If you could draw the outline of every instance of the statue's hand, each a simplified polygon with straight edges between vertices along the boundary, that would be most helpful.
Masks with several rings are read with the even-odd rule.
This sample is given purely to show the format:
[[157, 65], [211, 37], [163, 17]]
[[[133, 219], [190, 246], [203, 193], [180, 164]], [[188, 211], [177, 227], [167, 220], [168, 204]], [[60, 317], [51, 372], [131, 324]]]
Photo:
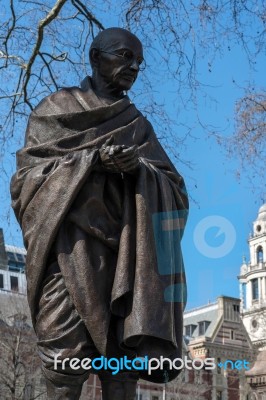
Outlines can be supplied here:
[[114, 155], [114, 159], [116, 164], [120, 169], [120, 171], [130, 173], [134, 173], [137, 169], [139, 165], [139, 154], [138, 147], [137, 145], [133, 145], [133, 146], [122, 149], [122, 151]]
[[122, 145], [112, 145], [113, 137], [110, 137], [104, 144], [99, 151], [102, 164], [104, 168], [112, 172], [124, 172], [133, 173], [137, 168], [139, 164], [138, 151], [138, 146], [136, 145], [129, 147]]
[[101, 162], [101, 163], [105, 169], [110, 171], [113, 172], [121, 172], [118, 165], [116, 165], [115, 159], [115, 155], [122, 151], [126, 146], [122, 145], [112, 145], [113, 141], [113, 137], [111, 136], [102, 146], [99, 151]]

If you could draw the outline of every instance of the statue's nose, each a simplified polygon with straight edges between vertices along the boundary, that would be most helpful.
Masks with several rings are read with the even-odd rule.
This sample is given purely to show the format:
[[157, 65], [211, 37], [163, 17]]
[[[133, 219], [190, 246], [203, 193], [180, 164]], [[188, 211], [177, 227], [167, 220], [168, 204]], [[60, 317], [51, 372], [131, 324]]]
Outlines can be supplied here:
[[136, 59], [133, 59], [132, 63], [130, 64], [130, 68], [136, 71], [139, 71], [139, 64]]

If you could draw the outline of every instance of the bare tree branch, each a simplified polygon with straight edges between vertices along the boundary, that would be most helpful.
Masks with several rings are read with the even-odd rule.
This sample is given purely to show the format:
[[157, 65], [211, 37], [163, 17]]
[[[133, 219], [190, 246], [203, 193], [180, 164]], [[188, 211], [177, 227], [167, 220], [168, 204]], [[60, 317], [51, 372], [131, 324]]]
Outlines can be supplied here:
[[6, 53], [8, 53], [7, 48], [7, 44], [10, 37], [15, 27], [16, 21], [16, 17], [14, 7], [13, 0], [10, 0], [10, 8], [12, 16], [12, 21], [11, 26], [8, 31], [6, 37], [3, 42], [3, 44], [5, 48]]
[[[43, 54], [44, 53], [39, 52], [39, 55], [43, 61], [45, 65], [46, 66], [52, 81], [56, 89], [57, 90], [58, 90], [58, 86], [54, 78], [53, 73], [50, 66], [50, 63], [47, 62]], [[52, 59], [52, 56], [51, 57]]]
[[26, 68], [24, 81], [22, 91], [23, 89], [24, 95], [24, 100], [26, 104], [28, 104], [32, 110], [32, 106], [29, 101], [27, 95], [27, 87], [31, 74], [31, 72], [32, 66], [39, 52], [43, 39], [43, 34], [44, 28], [56, 18], [64, 4], [65, 4], [67, 0], [57, 0], [54, 6], [43, 20], [41, 20], [38, 26], [38, 34], [36, 43]]
[[84, 15], [89, 22], [90, 22], [91, 26], [93, 26], [93, 22], [99, 29], [104, 30], [104, 27], [100, 21], [94, 17], [94, 16], [87, 8], [85, 4], [82, 3], [84, 2], [77, 0], [71, 0], [72, 4], [78, 9], [80, 13]]
[[[187, 165], [182, 156], [182, 151], [188, 137], [201, 126], [205, 131], [213, 127], [204, 125], [198, 112], [198, 97], [209, 96], [207, 92], [209, 85], [201, 81], [202, 72], [199, 68], [199, 60], [205, 58], [207, 71], [213, 71], [216, 61], [226, 52], [233, 50], [235, 46], [240, 46], [245, 53], [251, 69], [256, 67], [255, 62], [257, 56], [264, 53], [266, 40], [265, 7], [260, 0], [248, 0], [244, 1], [232, 0], [191, 0], [190, 2], [170, 0], [165, 1], [151, 0], [106, 0], [102, 2], [78, 0], [64, 1], [51, 0], [44, 2], [37, 0], [8, 0], [2, 5], [5, 17], [0, 23], [0, 64], [1, 76], [0, 101], [1, 119], [0, 154], [1, 160], [8, 158], [8, 164], [14, 165], [14, 152], [21, 144], [29, 112], [39, 103], [41, 99], [61, 87], [75, 85], [85, 76], [90, 74], [88, 51], [89, 43], [97, 32], [110, 24], [110, 13], [115, 9], [116, 25], [126, 27], [138, 36], [143, 44], [148, 69], [140, 75], [131, 97], [141, 111], [151, 119], [159, 137], [170, 150], [174, 159]], [[171, 82], [169, 95], [173, 104], [171, 116], [167, 111], [167, 103], [159, 94], [158, 86], [163, 82], [167, 85]], [[260, 122], [256, 131], [246, 124], [247, 136], [259, 143], [263, 126]], [[257, 148], [249, 146], [249, 157], [250, 175], [254, 173], [252, 157], [260, 151], [260, 143]], [[183, 110], [199, 115], [199, 121], [182, 119]], [[9, 178], [4, 166], [0, 162], [1, 174], [7, 188]]]
[[[1, 364], [0, 365], [0, 376], [1, 398], [16, 400], [21, 400], [26, 393], [28, 387], [32, 387], [31, 393], [27, 393], [32, 400], [35, 400], [45, 393], [45, 388], [40, 385], [41, 370], [40, 365], [40, 361], [38, 357], [35, 344], [33, 328], [26, 324], [28, 316], [21, 313], [24, 307], [26, 314], [26, 298], [18, 298], [13, 295], [7, 294], [0, 298], [4, 305], [1, 304], [1, 324], [0, 347]], [[6, 315], [6, 306], [8, 303], [8, 315]]]

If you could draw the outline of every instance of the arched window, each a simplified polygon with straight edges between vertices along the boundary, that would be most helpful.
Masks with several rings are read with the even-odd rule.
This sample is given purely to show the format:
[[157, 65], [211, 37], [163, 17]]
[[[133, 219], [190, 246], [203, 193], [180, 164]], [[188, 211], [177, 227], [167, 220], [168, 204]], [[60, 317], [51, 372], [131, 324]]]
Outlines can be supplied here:
[[252, 292], [252, 300], [258, 300], [259, 296], [258, 281], [258, 279], [253, 279], [251, 280]]
[[263, 262], [263, 250], [262, 246], [258, 246], [256, 251], [257, 257], [257, 263], [262, 262]]

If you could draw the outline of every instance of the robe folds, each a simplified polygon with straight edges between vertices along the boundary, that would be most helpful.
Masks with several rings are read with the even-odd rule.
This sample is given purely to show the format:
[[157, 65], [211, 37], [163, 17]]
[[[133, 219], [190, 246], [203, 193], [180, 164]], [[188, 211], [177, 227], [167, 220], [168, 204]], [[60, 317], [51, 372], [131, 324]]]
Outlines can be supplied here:
[[[117, 341], [113, 347], [143, 357], [181, 357], [182, 345], [182, 326], [186, 287], [180, 243], [186, 220], [188, 206], [187, 195], [182, 177], [176, 170], [158, 141], [151, 125], [130, 101], [127, 96], [111, 104], [99, 99], [91, 87], [90, 78], [86, 78], [80, 87], [66, 88], [45, 98], [31, 114], [26, 134], [25, 147], [17, 152], [17, 171], [11, 182], [12, 205], [23, 232], [24, 241], [27, 252], [26, 268], [28, 299], [34, 325], [36, 321], [40, 288], [51, 260], [56, 258], [70, 296], [99, 353], [105, 356], [112, 355], [112, 341]], [[114, 144], [139, 147], [140, 166], [135, 174], [107, 172], [101, 164], [99, 150], [109, 137], [113, 137]], [[165, 380], [158, 374], [155, 378], [145, 377], [156, 382]]]

